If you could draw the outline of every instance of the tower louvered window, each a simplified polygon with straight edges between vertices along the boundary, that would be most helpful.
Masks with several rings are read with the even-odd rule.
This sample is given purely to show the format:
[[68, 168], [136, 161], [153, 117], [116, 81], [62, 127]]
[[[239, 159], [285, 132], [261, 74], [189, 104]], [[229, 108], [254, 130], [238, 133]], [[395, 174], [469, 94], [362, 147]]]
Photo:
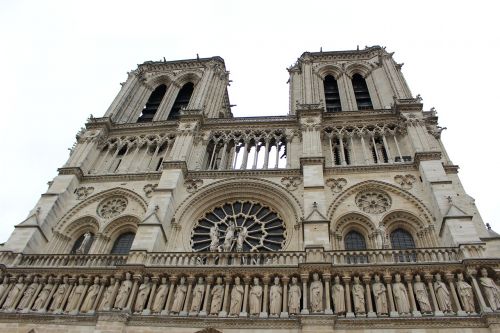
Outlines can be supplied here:
[[190, 82], [188, 82], [181, 88], [172, 107], [172, 108], [168, 117], [168, 120], [174, 120], [178, 118], [180, 113], [181, 108], [186, 107], [189, 103], [192, 94], [194, 89], [194, 84]]
[[357, 105], [359, 110], [368, 110], [373, 109], [373, 106], [365, 79], [359, 74], [355, 74], [352, 78], [352, 84]]
[[341, 107], [340, 96], [337, 82], [333, 76], [329, 75], [325, 77], [324, 82], [325, 104], [327, 112], [342, 111]]
[[151, 94], [143, 110], [141, 115], [136, 122], [152, 122], [155, 114], [156, 113], [163, 98], [166, 92], [166, 85], [162, 84], [157, 87]]

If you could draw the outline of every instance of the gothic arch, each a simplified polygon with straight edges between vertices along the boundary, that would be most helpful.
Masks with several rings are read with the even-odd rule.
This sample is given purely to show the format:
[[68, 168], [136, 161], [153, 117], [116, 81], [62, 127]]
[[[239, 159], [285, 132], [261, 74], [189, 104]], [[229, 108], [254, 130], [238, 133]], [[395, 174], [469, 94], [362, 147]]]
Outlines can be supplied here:
[[372, 247], [371, 239], [373, 234], [376, 230], [376, 227], [369, 217], [359, 213], [347, 213], [339, 218], [333, 222], [331, 232], [334, 238], [334, 245], [335, 249], [343, 249], [341, 245], [346, 236], [348, 232], [352, 231], [356, 231], [362, 235], [365, 239], [368, 248]]
[[[430, 211], [421, 200], [409, 192], [394, 185], [381, 181], [369, 180], [354, 185], [346, 189], [335, 198], [328, 208], [327, 212], [327, 216], [329, 220], [333, 219], [336, 212], [340, 206], [344, 203], [346, 199], [358, 192], [366, 190], [381, 190], [390, 193], [396, 197], [403, 198], [413, 206], [414, 210], [413, 214], [419, 216], [419, 220], [423, 222], [425, 226], [433, 224], [433, 218]], [[389, 210], [389, 213], [393, 211]]]
[[189, 70], [191, 71], [185, 71], [178, 74], [176, 79], [174, 80], [174, 84], [176, 84], [179, 88], [180, 89], [184, 85], [189, 82], [192, 82], [196, 89], [196, 84], [200, 81], [203, 74], [201, 71]]
[[368, 63], [362, 62], [355, 62], [357, 63], [352, 63], [346, 66], [346, 70], [345, 68], [346, 73], [351, 80], [354, 74], [360, 74], [363, 78], [367, 79], [365, 78], [371, 73], [372, 69], [369, 65]]
[[282, 186], [266, 180], [251, 178], [233, 178], [217, 181], [204, 187], [199, 191], [190, 195], [180, 204], [175, 213], [175, 219], [182, 227], [182, 245], [185, 251], [191, 251], [190, 242], [191, 230], [199, 218], [216, 206], [230, 201], [239, 200], [248, 200], [258, 202], [262, 204], [267, 205], [280, 215], [285, 224], [287, 232], [287, 237], [283, 249], [286, 249], [297, 235], [294, 228], [299, 222], [304, 213], [299, 201]]
[[381, 223], [386, 227], [386, 231], [389, 238], [392, 232], [399, 228], [403, 229], [411, 234], [415, 243], [417, 247], [429, 247], [433, 245], [433, 244], [421, 239], [419, 236], [420, 233], [428, 227], [419, 218], [411, 213], [406, 211], [400, 210], [390, 212], [384, 216]]
[[323, 81], [327, 75], [331, 75], [336, 79], [334, 80], [339, 80], [343, 73], [342, 69], [340, 67], [333, 65], [330, 64], [319, 67], [316, 71], [316, 73]]
[[170, 74], [162, 73], [162, 74], [148, 78], [146, 82], [152, 89], [152, 91], [156, 89], [159, 85], [164, 84], [166, 85], [167, 89], [170, 87], [173, 81]]
[[101, 233], [104, 239], [108, 240], [103, 253], [109, 253], [116, 239], [122, 234], [128, 232], [136, 233], [138, 228], [138, 224], [141, 223], [139, 217], [127, 215], [129, 216], [122, 216], [115, 219], [110, 222], [102, 229]]
[[92, 216], [86, 215], [70, 222], [66, 226], [66, 228], [57, 230], [64, 235], [70, 237], [74, 241], [82, 234], [88, 231], [94, 234], [98, 233], [99, 228], [99, 224], [96, 218]]

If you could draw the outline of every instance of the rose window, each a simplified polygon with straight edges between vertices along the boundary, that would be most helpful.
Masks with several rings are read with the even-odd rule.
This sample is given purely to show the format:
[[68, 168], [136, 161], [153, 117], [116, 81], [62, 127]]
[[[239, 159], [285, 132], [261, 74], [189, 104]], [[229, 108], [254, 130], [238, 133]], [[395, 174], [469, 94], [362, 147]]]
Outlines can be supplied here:
[[98, 215], [104, 218], [111, 218], [118, 215], [124, 211], [128, 203], [126, 198], [122, 197], [114, 197], [108, 199], [104, 201], [98, 206], [97, 211]]
[[284, 223], [279, 214], [270, 208], [259, 203], [247, 201], [236, 201], [231, 203], [227, 203], [214, 208], [203, 217], [199, 219], [192, 230], [191, 244], [193, 251], [232, 252], [258, 252], [277, 251], [282, 249], [284, 245], [286, 237], [286, 231]]
[[390, 208], [391, 204], [391, 200], [389, 196], [385, 193], [381, 191], [367, 191], [358, 194], [355, 199], [356, 205], [363, 211], [367, 213], [375, 214], [382, 213], [386, 211]]

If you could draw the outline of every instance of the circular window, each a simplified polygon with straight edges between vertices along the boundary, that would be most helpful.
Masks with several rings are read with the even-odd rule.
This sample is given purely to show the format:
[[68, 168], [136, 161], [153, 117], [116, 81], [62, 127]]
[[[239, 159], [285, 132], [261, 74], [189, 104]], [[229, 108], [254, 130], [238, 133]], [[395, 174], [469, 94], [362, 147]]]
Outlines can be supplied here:
[[284, 223], [279, 214], [270, 208], [259, 203], [246, 201], [236, 201], [231, 203], [227, 203], [214, 208], [203, 217], [199, 219], [192, 230], [191, 242], [192, 250], [197, 251], [228, 252], [258, 252], [277, 251], [282, 249], [284, 245], [286, 237], [286, 231]]
[[382, 213], [386, 211], [390, 208], [391, 204], [391, 200], [389, 196], [385, 193], [381, 191], [365, 191], [367, 192], [362, 192], [357, 195], [355, 199], [356, 205], [363, 211], [367, 213], [376, 214]]
[[104, 218], [111, 218], [118, 215], [124, 211], [127, 205], [127, 199], [123, 197], [114, 197], [108, 199], [104, 201], [98, 206], [97, 211], [98, 215]]

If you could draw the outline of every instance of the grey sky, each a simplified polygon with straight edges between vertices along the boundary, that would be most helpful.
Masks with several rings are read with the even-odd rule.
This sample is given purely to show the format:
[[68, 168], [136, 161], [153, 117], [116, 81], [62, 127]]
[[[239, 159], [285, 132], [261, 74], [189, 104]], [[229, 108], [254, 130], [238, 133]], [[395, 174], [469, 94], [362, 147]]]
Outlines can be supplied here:
[[468, 193], [474, 197], [484, 220], [500, 232], [500, 206], [495, 190], [499, 188], [500, 178], [494, 175], [499, 166], [498, 129], [500, 67], [496, 64], [500, 48], [498, 34], [500, 30], [499, 5], [493, 1], [247, 1], [17, 1], [1, 0], [0, 5], [1, 76], [0, 86], [2, 161], [0, 165], [0, 242], [6, 241], [14, 226], [25, 218], [67, 157], [75, 135], [90, 114], [102, 116], [126, 78], [126, 72], [147, 60], [172, 60], [219, 55], [225, 59], [232, 83], [229, 92], [235, 116], [287, 114], [288, 110], [287, 68], [305, 51], [356, 49], [356, 45], [382, 45], [395, 52], [395, 60], [405, 63], [403, 72], [414, 95], [421, 93], [426, 110], [436, 106], [441, 124], [449, 129], [443, 133], [443, 141], [452, 160], [460, 166], [460, 177]]

